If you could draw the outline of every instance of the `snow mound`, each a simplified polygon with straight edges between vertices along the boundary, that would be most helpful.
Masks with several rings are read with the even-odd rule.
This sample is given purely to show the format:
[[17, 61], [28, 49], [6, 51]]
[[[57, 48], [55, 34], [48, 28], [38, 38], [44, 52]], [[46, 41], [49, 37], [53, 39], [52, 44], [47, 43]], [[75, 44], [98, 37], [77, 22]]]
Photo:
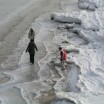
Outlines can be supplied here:
[[78, 5], [79, 8], [81, 9], [85, 9], [95, 11], [95, 10], [97, 7], [96, 3], [88, 0], [79, 0]]
[[72, 18], [69, 14], [65, 13], [51, 13], [51, 20], [53, 20], [57, 22], [66, 23], [72, 23], [81, 24], [81, 20], [77, 18], [73, 17]]

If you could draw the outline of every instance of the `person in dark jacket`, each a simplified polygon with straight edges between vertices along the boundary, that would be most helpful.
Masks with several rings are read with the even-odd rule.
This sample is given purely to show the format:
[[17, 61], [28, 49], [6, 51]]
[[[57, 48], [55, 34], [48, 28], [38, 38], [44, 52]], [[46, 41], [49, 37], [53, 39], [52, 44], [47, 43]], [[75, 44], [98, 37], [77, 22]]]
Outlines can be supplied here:
[[34, 63], [35, 50], [38, 51], [38, 49], [35, 43], [34, 44], [34, 39], [31, 39], [26, 50], [26, 52], [29, 52], [30, 56], [30, 61], [33, 65]]

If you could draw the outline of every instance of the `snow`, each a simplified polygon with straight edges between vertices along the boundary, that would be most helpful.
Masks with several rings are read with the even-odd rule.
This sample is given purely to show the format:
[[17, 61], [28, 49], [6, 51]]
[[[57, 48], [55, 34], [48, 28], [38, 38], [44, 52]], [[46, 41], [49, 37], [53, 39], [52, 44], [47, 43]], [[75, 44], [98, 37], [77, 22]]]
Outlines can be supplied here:
[[74, 23], [81, 24], [81, 20], [77, 18], [74, 17], [74, 18], [69, 15], [70, 14], [64, 13], [52, 13], [51, 15], [51, 19], [57, 21], [57, 22], [68, 23]]
[[97, 7], [96, 3], [92, 1], [86, 0], [79, 0], [78, 5], [79, 8], [82, 9], [90, 10], [95, 11]]
[[[94, 12], [89, 12], [84, 10], [80, 10], [79, 12], [71, 14], [73, 15], [73, 16], [78, 18], [82, 20], [81, 30], [80, 31], [77, 36], [81, 36], [80, 37], [88, 42], [87, 44], [83, 44], [78, 46], [79, 52], [79, 53], [77, 56], [71, 57], [71, 61], [72, 59], [79, 67], [80, 71], [78, 81], [76, 85], [80, 90], [80, 93], [76, 94], [75, 98], [72, 98], [77, 104], [99, 104], [97, 103], [103, 104], [104, 100], [103, 101], [104, 93], [104, 85], [103, 81], [104, 79], [103, 75], [104, 70], [103, 66], [103, 58], [104, 54], [103, 53], [104, 49], [103, 45], [104, 43], [104, 39], [103, 28], [104, 30], [103, 19], [100, 17], [103, 17], [103, 7], [101, 6]], [[69, 76], [71, 76], [67, 79], [70, 79], [68, 82], [69, 88], [70, 89], [73, 84], [74, 84], [76, 80], [75, 79], [77, 77], [75, 77], [74, 78], [74, 83], [72, 82], [71, 84], [71, 79], [73, 81], [72, 77], [73, 73], [76, 76], [76, 71], [74, 71], [74, 68], [72, 68], [73, 72], [70, 71], [69, 72]], [[73, 95], [67, 95], [69, 94], [64, 92], [60, 93], [59, 91], [58, 96], [65, 97], [66, 95], [66, 98], [71, 98], [71, 96]], [[73, 87], [72, 86], [73, 90], [72, 92], [75, 92], [75, 88]], [[98, 4], [98, 1], [96, 0], [96, 1], [94, 0], [95, 3]], [[69, 37], [69, 43], [72, 38]], [[102, 1], [99, 1], [99, 3], [102, 2], [104, 5], [104, 2]], [[78, 100], [76, 101], [76, 99], [80, 99]], [[70, 46], [69, 47], [70, 49]]]
[[[63, 6], [65, 11], [61, 13], [55, 13], [55, 16], [61, 18], [61, 21], [55, 22], [50, 19], [50, 12], [42, 15], [36, 19], [32, 26], [35, 30], [37, 28], [35, 41], [37, 45], [39, 50], [40, 51], [36, 53], [35, 62], [34, 66], [29, 64], [29, 57], [28, 53], [23, 52], [23, 54], [19, 63], [19, 67], [15, 70], [5, 72], [1, 74], [0, 80], [2, 80], [0, 86], [1, 90], [0, 91], [0, 99], [2, 104], [12, 103], [20, 99], [20, 103], [27, 104], [25, 103], [32, 104], [41, 104], [41, 102], [44, 104], [53, 101], [49, 104], [75, 104], [73, 103], [80, 104], [103, 104], [104, 100], [104, 44], [104, 21], [103, 17], [104, 13], [103, 12], [104, 8], [103, 7], [104, 1], [100, 0], [92, 0], [100, 7], [93, 11], [80, 10], [70, 13], [72, 7], [68, 6], [67, 7]], [[59, 57], [59, 52], [58, 47], [61, 46], [67, 50], [67, 60], [65, 64], [66, 70], [62, 72]], [[75, 21], [75, 17], [83, 22], [80, 24], [70, 24], [62, 23], [62, 21], [68, 22], [66, 18], [70, 15]], [[27, 33], [25, 36], [21, 39], [20, 43], [24, 46], [28, 43]], [[9, 66], [9, 60], [6, 60], [8, 64], [7, 67]], [[72, 26], [71, 29], [65, 26]], [[15, 95], [15, 99], [10, 99], [14, 97]], [[70, 9], [70, 11], [65, 12]], [[5, 64], [3, 64], [5, 69]], [[101, 4], [102, 1], [102, 6]], [[10, 97], [9, 95], [10, 92]]]

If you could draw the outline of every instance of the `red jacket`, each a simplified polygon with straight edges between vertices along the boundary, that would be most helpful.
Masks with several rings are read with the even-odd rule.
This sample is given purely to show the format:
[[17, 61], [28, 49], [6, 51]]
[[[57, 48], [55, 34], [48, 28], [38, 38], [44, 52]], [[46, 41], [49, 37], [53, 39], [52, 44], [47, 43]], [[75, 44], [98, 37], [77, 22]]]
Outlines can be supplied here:
[[59, 60], [63, 61], [61, 60], [66, 60], [67, 56], [66, 50], [64, 49], [65, 50], [61, 50], [60, 53], [61, 59]]

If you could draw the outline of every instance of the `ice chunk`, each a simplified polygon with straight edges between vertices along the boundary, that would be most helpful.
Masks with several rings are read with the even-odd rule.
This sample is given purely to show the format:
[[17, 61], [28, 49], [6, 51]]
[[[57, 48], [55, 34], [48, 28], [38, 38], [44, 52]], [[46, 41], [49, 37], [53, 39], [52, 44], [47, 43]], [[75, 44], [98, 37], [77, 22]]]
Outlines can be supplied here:
[[77, 18], [69, 16], [69, 14], [65, 13], [52, 13], [51, 16], [51, 20], [52, 20], [63, 23], [72, 23], [81, 24], [81, 20]]
[[88, 0], [79, 0], [78, 5], [79, 8], [82, 9], [86, 9], [90, 10], [95, 11], [95, 10], [97, 7], [97, 6], [95, 2], [92, 2]]

